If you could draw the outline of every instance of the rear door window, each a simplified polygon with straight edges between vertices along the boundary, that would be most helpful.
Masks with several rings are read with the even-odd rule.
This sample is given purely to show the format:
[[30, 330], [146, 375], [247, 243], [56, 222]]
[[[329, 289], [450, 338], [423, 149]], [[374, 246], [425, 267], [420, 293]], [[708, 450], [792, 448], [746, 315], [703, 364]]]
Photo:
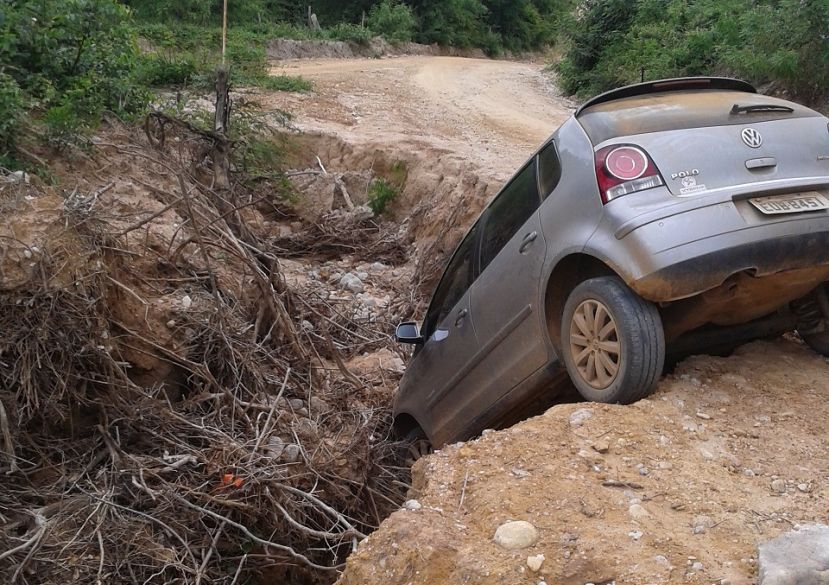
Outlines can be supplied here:
[[482, 272], [525, 222], [537, 209], [540, 203], [536, 170], [536, 159], [534, 158], [504, 189], [490, 205], [484, 230], [481, 251], [481, 262], [480, 269]]
[[471, 285], [474, 277], [473, 272], [473, 266], [478, 239], [478, 224], [470, 231], [459, 246], [451, 260], [433, 296], [424, 326], [425, 333], [427, 337], [431, 335], [436, 327], [452, 310], [456, 303], [460, 300]]

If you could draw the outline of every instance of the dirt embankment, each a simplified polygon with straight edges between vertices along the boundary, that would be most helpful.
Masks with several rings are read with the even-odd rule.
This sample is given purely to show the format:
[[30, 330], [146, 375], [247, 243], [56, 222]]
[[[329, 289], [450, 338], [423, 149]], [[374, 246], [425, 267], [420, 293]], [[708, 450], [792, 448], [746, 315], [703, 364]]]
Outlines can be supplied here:
[[[655, 395], [632, 406], [577, 404], [556, 406], [544, 414], [506, 431], [486, 434], [481, 439], [449, 447], [415, 465], [411, 508], [396, 512], [351, 557], [340, 585], [390, 585], [415, 583], [431, 585], [553, 583], [557, 585], [685, 583], [756, 583], [756, 545], [804, 523], [825, 522], [829, 508], [829, 462], [826, 457], [824, 421], [829, 414], [829, 364], [794, 339], [748, 344], [730, 358], [697, 357], [688, 360], [666, 378]], [[521, 550], [506, 550], [492, 541], [497, 527], [511, 520], [529, 521], [539, 533], [537, 542]], [[538, 573], [528, 568], [527, 557], [545, 557]]]

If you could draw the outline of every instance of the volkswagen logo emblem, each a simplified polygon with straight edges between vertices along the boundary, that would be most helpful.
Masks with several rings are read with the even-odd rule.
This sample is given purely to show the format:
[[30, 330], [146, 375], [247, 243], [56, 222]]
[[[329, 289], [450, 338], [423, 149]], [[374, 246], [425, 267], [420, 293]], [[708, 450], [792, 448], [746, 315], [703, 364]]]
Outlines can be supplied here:
[[763, 141], [762, 135], [756, 130], [752, 128], [746, 128], [742, 130], [741, 135], [743, 142], [748, 146], [752, 148], [758, 148], [762, 145]]

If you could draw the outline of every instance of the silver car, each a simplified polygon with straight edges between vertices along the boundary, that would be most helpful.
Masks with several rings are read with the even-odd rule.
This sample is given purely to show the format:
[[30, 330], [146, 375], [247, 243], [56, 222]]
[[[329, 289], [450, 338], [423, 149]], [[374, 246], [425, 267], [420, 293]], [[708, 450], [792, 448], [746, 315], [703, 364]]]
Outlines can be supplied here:
[[829, 300], [822, 284], [829, 280], [829, 119], [804, 106], [759, 94], [746, 82], [722, 78], [682, 78], [638, 84], [605, 93], [587, 102], [551, 136], [491, 201], [456, 249], [435, 291], [422, 325], [403, 323], [397, 328], [398, 341], [417, 345], [394, 403], [396, 430], [424, 449], [473, 436], [486, 428], [502, 426], [538, 409], [553, 398], [565, 371], [579, 393], [590, 401], [626, 404], [646, 396], [655, 388], [667, 356], [713, 350], [794, 329], [818, 352], [829, 355]]

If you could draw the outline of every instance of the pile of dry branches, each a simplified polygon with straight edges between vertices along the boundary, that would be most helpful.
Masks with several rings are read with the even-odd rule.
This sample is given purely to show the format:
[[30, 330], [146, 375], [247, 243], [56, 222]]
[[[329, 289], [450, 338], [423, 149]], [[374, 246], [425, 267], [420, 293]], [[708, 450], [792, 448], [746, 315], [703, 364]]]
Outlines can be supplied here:
[[[251, 576], [264, 575], [269, 582], [314, 583], [332, 582], [347, 553], [398, 504], [406, 488], [397, 461], [398, 446], [388, 440], [390, 418], [387, 403], [344, 367], [340, 350], [362, 339], [376, 347], [383, 339], [328, 311], [323, 303], [297, 298], [280, 275], [279, 261], [247, 219], [261, 201], [238, 185], [219, 191], [210, 184], [211, 137], [183, 126], [169, 130], [166, 141], [98, 144], [103, 159], [139, 161], [156, 180], [132, 179], [155, 197], [153, 208], [126, 213], [103, 202], [105, 191], [117, 192], [123, 185], [109, 185], [92, 193], [68, 193], [38, 247], [9, 235], [2, 261], [30, 266], [29, 279], [12, 287], [0, 274], [0, 576], [3, 583], [251, 583]], [[315, 336], [297, 334], [298, 315], [315, 322]], [[0, 191], [9, 210], [32, 200]]]

